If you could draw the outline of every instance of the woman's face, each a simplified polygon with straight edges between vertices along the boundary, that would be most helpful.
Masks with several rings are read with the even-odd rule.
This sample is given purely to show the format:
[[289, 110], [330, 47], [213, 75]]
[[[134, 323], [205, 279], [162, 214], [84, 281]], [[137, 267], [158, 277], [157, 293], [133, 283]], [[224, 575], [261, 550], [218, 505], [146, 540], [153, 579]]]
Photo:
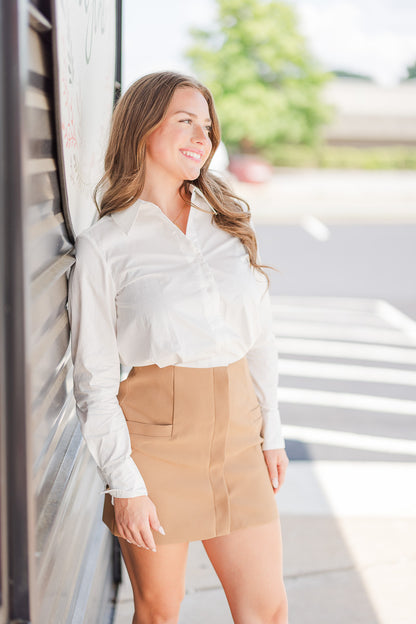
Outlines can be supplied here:
[[158, 128], [151, 133], [146, 142], [146, 174], [167, 176], [180, 185], [185, 180], [194, 180], [199, 177], [200, 169], [209, 157], [212, 145], [209, 133], [211, 122], [207, 101], [199, 90], [191, 87], [183, 87], [175, 90], [167, 110], [165, 119]]

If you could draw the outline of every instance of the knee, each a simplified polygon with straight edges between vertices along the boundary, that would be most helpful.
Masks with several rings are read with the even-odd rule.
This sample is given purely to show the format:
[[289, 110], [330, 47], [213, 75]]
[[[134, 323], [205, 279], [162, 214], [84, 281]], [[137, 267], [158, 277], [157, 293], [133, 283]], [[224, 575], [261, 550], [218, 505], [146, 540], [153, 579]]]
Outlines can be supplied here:
[[247, 605], [240, 605], [240, 612], [236, 621], [243, 623], [258, 624], [288, 624], [288, 608], [287, 597], [284, 589], [283, 592], [273, 596], [273, 597], [269, 595], [264, 597], [261, 602], [257, 600], [255, 604]]
[[139, 597], [135, 602], [135, 613], [134, 624], [177, 624], [179, 616], [180, 607], [185, 593], [185, 589], [174, 593], [170, 592], [166, 594], [147, 592]]
[[287, 596], [285, 591], [283, 591], [279, 598], [279, 601], [275, 604], [272, 615], [267, 620], [267, 624], [288, 624], [288, 605]]

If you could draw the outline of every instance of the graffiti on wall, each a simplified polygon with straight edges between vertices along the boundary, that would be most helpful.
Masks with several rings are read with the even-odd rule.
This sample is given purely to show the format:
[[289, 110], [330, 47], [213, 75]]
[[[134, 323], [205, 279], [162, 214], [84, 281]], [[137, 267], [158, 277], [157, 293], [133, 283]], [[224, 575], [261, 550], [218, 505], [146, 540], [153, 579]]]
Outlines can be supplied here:
[[56, 96], [59, 104], [57, 108], [58, 144], [60, 159], [61, 184], [65, 197], [66, 219], [75, 236], [95, 221], [98, 215], [92, 196], [93, 190], [103, 173], [103, 160], [110, 127], [114, 95], [116, 47], [116, 2], [109, 0], [58, 0], [55, 4], [55, 70], [58, 74]]

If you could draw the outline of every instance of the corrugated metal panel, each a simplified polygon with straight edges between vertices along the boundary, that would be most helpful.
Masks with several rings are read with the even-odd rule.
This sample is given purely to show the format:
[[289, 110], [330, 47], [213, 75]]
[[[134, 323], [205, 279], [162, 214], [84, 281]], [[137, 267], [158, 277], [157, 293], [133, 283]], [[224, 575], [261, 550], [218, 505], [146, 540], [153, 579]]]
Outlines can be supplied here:
[[6, 82], [6, 71], [5, 42], [3, 38], [3, 29], [1, 25], [5, 23], [4, 5], [0, 3], [0, 44], [1, 48], [0, 57], [0, 141], [0, 299], [1, 303], [0, 310], [0, 624], [5, 624], [8, 613], [8, 587], [7, 580], [8, 576], [7, 521], [6, 511], [7, 507], [6, 450], [6, 420], [7, 406], [6, 391], [7, 387], [6, 382], [7, 358], [5, 346], [6, 342], [6, 315], [5, 311], [6, 305], [6, 257], [4, 241], [5, 228], [6, 224], [5, 199], [6, 192], [5, 183], [7, 172], [5, 167], [7, 147], [4, 137], [4, 126], [6, 119], [6, 105], [4, 99], [4, 86]]
[[[0, 4], [0, 125], [1, 154], [0, 171], [0, 241], [1, 291], [2, 303], [0, 315], [2, 330], [2, 368], [1, 427], [4, 438], [3, 450], [6, 456], [2, 464], [2, 476], [5, 468], [2, 484], [6, 486], [5, 499], [6, 512], [2, 518], [2, 564], [7, 559], [7, 606], [3, 616], [5, 620], [25, 624], [29, 621], [33, 605], [30, 589], [34, 578], [33, 555], [34, 551], [33, 528], [34, 507], [30, 481], [27, 477], [31, 467], [29, 416], [29, 381], [27, 361], [29, 346], [28, 316], [29, 284], [25, 259], [25, 249], [26, 163], [26, 121], [24, 99], [27, 79], [26, 64], [26, 41], [27, 37], [26, 6], [24, 0], [3, 0]], [[7, 533], [7, 541], [4, 540], [4, 529]]]
[[112, 579], [112, 538], [101, 521], [102, 498], [97, 494], [103, 487], [93, 462], [82, 439], [76, 417], [72, 389], [72, 367], [69, 345], [69, 329], [66, 305], [68, 271], [74, 260], [72, 247], [63, 217], [58, 178], [53, 106], [52, 42], [47, 18], [32, 8], [29, 36], [29, 86], [26, 94], [29, 134], [29, 203], [27, 207], [28, 257], [31, 289], [30, 332], [31, 415], [33, 467], [33, 486], [36, 503], [36, 589], [38, 607], [36, 621], [45, 624], [105, 623], [110, 620], [114, 590]]

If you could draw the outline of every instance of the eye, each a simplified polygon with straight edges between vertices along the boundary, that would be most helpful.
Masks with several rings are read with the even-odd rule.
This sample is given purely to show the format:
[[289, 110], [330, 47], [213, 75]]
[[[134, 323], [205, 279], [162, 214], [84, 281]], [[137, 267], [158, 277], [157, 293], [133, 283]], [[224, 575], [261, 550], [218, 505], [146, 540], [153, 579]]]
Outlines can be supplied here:
[[[180, 123], [184, 123], [188, 122], [192, 123], [192, 119], [188, 118], [186, 119], [179, 120]], [[211, 132], [212, 130], [212, 125], [208, 125], [204, 127], [206, 128], [208, 132]]]

